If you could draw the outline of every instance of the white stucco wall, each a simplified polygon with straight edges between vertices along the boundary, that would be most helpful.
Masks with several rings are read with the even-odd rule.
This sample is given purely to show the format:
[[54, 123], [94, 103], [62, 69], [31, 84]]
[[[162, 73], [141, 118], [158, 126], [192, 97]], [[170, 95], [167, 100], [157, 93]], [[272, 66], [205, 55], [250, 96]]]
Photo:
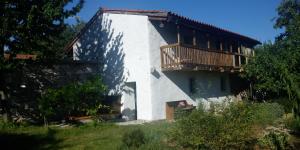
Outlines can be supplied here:
[[[176, 41], [176, 27], [167, 25], [163, 28], [159, 28], [157, 23], [150, 22], [147, 16], [122, 14], [110, 14], [104, 13], [103, 16], [99, 16], [97, 19], [89, 28], [78, 40], [73, 47], [75, 60], [82, 60], [95, 61], [99, 63], [99, 69], [103, 76], [103, 80], [108, 86], [111, 94], [122, 94], [121, 101], [123, 104], [121, 111], [133, 110], [134, 102], [126, 100], [127, 97], [134, 97], [133, 95], [128, 96], [128, 90], [123, 88], [125, 82], [136, 82], [136, 93], [137, 119], [146, 120], [151, 120], [166, 119], [165, 113], [166, 103], [170, 101], [187, 100], [189, 104], [198, 105], [196, 100], [203, 99], [211, 101], [219, 101], [225, 99], [230, 93], [230, 87], [228, 79], [228, 74], [223, 73], [203, 72], [185, 72], [181, 71], [171, 72], [162, 72], [160, 64], [160, 46], [175, 43]], [[189, 81], [190, 78], [194, 78], [199, 91], [195, 94], [191, 96]], [[226, 77], [227, 84], [226, 91], [221, 91], [220, 86], [220, 76]]]
[[[110, 85], [110, 93], [115, 94], [117, 93], [125, 95], [126, 90], [122, 91], [123, 82], [136, 82], [137, 114], [137, 119], [148, 120], [152, 120], [151, 94], [150, 81], [149, 43], [148, 32], [148, 17], [139, 15], [113, 14], [104, 13], [102, 19], [100, 16], [98, 19], [79, 39], [73, 46], [74, 52], [74, 59], [78, 60], [83, 59], [94, 61], [98, 61], [106, 67], [102, 68], [105, 82]], [[131, 105], [127, 107], [125, 102], [121, 109], [121, 111], [131, 108]], [[116, 83], [111, 84], [115, 77], [119, 78]], [[125, 101], [125, 97], [122, 95], [121, 102]], [[99, 58], [92, 58], [96, 56]], [[100, 57], [102, 61], [99, 61]], [[104, 56], [101, 55], [103, 52]]]
[[[170, 101], [187, 100], [188, 103], [197, 106], [199, 100], [212, 101], [221, 101], [225, 99], [230, 95], [230, 90], [229, 79], [228, 74], [224, 73], [217, 72], [193, 71], [188, 72], [184, 71], [162, 72], [161, 70], [160, 57], [160, 47], [169, 44], [173, 44], [176, 39], [176, 28], [172, 27], [167, 24], [166, 23], [164, 28], [159, 27], [159, 22], [153, 22], [149, 21], [148, 24], [149, 29], [150, 55], [150, 63], [151, 68], [155, 68], [151, 75], [151, 93], [153, 116], [152, 120], [165, 119], [166, 117], [166, 102]], [[194, 94], [190, 94], [190, 90], [189, 79], [194, 78], [196, 82], [197, 89], [198, 91]], [[226, 79], [226, 91], [221, 91], [220, 85], [221, 75]]]

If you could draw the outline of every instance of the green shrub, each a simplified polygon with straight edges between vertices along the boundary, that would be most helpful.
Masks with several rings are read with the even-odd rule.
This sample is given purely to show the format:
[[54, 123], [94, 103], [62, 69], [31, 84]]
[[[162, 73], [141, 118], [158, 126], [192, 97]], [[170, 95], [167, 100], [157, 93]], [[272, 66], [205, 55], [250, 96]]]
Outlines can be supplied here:
[[145, 144], [145, 136], [144, 132], [140, 129], [137, 129], [133, 130], [124, 134], [122, 139], [123, 145], [124, 146], [126, 147], [124, 148], [134, 148], [136, 149]]
[[265, 149], [273, 149], [271, 150], [285, 149], [290, 146], [289, 145], [288, 140], [289, 142], [289, 136], [288, 134], [284, 132], [276, 131], [275, 130], [270, 132], [261, 138], [258, 139], [258, 142], [259, 146]]
[[298, 134], [300, 133], [300, 118], [298, 117], [294, 117], [293, 114], [287, 114], [285, 118], [285, 123], [286, 127], [293, 131], [294, 132]]
[[101, 78], [97, 77], [90, 80], [88, 80], [82, 83], [76, 82], [62, 87], [58, 89], [48, 89], [42, 96], [39, 100], [39, 107], [42, 114], [45, 120], [52, 119], [56, 120], [66, 118], [69, 116], [86, 115], [96, 115], [101, 108], [106, 108], [106, 106], [102, 105], [103, 97], [105, 90], [106, 92], [106, 87], [102, 82]]
[[18, 127], [17, 126], [17, 125], [12, 122], [6, 122], [1, 119], [0, 120], [0, 129], [10, 129]]
[[293, 100], [291, 100], [287, 97], [280, 97], [272, 99], [272, 101], [277, 103], [284, 107], [285, 114], [286, 113], [292, 113], [293, 107]]
[[151, 139], [153, 140], [147, 140], [147, 142], [139, 147], [139, 150], [169, 150], [167, 149], [173, 150], [174, 148], [169, 147], [164, 143], [161, 142], [163, 141], [155, 140]]
[[183, 117], [187, 116], [192, 113], [193, 109], [194, 108], [176, 108], [174, 112], [174, 119], [177, 120]]
[[255, 104], [250, 104], [251, 109], [253, 116], [253, 120], [255, 124], [258, 124], [264, 126], [268, 125], [273, 124], [275, 120], [282, 117], [284, 114], [284, 107], [280, 105], [277, 103], [253, 103]]
[[[169, 135], [169, 140], [175, 143], [184, 147], [195, 149], [226, 149], [230, 148], [243, 149], [253, 145], [256, 140], [256, 133], [259, 128], [256, 126], [264, 126], [268, 124], [272, 123], [281, 116], [283, 111], [281, 107], [277, 104], [254, 104], [238, 102], [239, 103], [230, 103], [227, 105], [223, 104], [213, 105], [209, 110], [205, 111], [204, 107], [201, 105], [189, 115], [185, 117], [183, 117], [175, 123], [174, 127], [170, 130]], [[266, 119], [265, 117], [269, 118], [271, 119]]]

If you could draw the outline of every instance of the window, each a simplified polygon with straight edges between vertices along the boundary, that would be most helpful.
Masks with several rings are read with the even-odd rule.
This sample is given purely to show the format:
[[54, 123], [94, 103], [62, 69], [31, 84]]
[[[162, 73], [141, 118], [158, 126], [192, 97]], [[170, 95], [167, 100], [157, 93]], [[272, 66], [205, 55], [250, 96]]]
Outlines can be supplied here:
[[222, 76], [220, 79], [220, 87], [221, 91], [226, 91], [226, 78]]
[[196, 83], [194, 78], [190, 78], [189, 81], [189, 86], [190, 92], [191, 94], [195, 94], [196, 90]]

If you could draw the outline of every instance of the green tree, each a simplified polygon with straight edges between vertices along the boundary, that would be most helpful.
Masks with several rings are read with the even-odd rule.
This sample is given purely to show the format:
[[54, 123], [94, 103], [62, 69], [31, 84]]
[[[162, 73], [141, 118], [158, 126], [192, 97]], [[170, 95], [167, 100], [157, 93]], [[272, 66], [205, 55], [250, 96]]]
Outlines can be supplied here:
[[288, 97], [289, 104], [293, 110], [296, 116], [300, 116], [300, 5], [299, 0], [283, 0], [279, 7], [277, 8], [278, 16], [275, 23], [274, 28], [279, 28], [285, 31], [277, 37], [274, 43], [266, 43], [256, 49], [257, 54], [255, 58], [251, 60], [245, 69], [246, 71], [246, 76], [254, 82], [256, 90], [266, 91], [268, 98], [274, 98], [280, 96], [284, 96]]
[[27, 53], [35, 53], [40, 54], [41, 57], [54, 57], [56, 49], [51, 49], [53, 46], [53, 42], [56, 38], [58, 34], [59, 35], [65, 30], [66, 26], [65, 19], [76, 15], [80, 11], [84, 4], [84, 0], [80, 0], [74, 4], [73, 0], [33, 0], [29, 1], [9, 0], [5, 0], [0, 4], [1, 9], [0, 30], [1, 37], [0, 42], [0, 59], [3, 59], [4, 48], [8, 50], [13, 54], [22, 52]]
[[66, 43], [63, 39], [69, 40], [74, 34], [72, 30], [72, 35], [68, 35], [69, 33], [67, 29], [70, 27], [65, 23], [65, 19], [76, 15], [80, 11], [84, 4], [84, 0], [78, 0], [76, 3], [71, 0], [32, 0], [28, 1], [22, 0], [4, 0], [0, 2], [0, 78], [0, 96], [1, 98], [0, 105], [4, 118], [10, 118], [10, 93], [15, 91], [15, 89], [19, 87], [20, 83], [12, 82], [15, 84], [8, 83], [8, 78], [12, 78], [6, 74], [10, 73], [11, 74], [16, 74], [17, 72], [21, 72], [24, 66], [22, 62], [8, 61], [4, 60], [4, 50], [8, 50], [11, 54], [22, 53], [38, 54], [43, 59], [51, 59], [60, 57], [62, 53], [61, 48], [64, 43]]
[[71, 25], [67, 24], [65, 29], [62, 33], [57, 36], [53, 38], [53, 42], [48, 49], [53, 50], [55, 50], [52, 55], [56, 58], [51, 58], [54, 59], [64, 59], [66, 56], [65, 48], [66, 46], [85, 25], [86, 24], [85, 22], [78, 19], [77, 18], [77, 23], [73, 25]]
[[49, 119], [67, 119], [71, 116], [82, 115], [91, 115], [95, 116], [100, 113], [100, 109], [109, 109], [108, 106], [103, 105], [104, 96], [106, 91], [106, 87], [103, 83], [101, 78], [97, 77], [94, 77], [81, 83], [80, 82], [76, 82], [69, 84], [57, 89], [48, 89], [42, 96], [39, 100], [39, 105], [40, 111], [44, 120], [46, 126]]

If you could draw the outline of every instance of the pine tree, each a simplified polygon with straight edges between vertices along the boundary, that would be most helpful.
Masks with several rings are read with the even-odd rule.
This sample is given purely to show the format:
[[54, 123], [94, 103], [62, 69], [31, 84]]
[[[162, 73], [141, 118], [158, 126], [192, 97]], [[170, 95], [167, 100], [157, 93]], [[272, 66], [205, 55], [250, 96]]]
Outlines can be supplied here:
[[65, 30], [66, 26], [65, 20], [66, 18], [75, 16], [82, 8], [85, 0], [80, 0], [76, 3], [73, 2], [73, 0], [4, 0], [1, 4], [0, 35], [1, 33], [0, 46], [0, 59], [3, 58], [3, 54], [5, 49], [13, 54], [20, 53], [31, 53], [40, 54], [41, 58], [51, 57], [55, 57], [55, 49], [53, 49], [53, 44], [55, 39]]

